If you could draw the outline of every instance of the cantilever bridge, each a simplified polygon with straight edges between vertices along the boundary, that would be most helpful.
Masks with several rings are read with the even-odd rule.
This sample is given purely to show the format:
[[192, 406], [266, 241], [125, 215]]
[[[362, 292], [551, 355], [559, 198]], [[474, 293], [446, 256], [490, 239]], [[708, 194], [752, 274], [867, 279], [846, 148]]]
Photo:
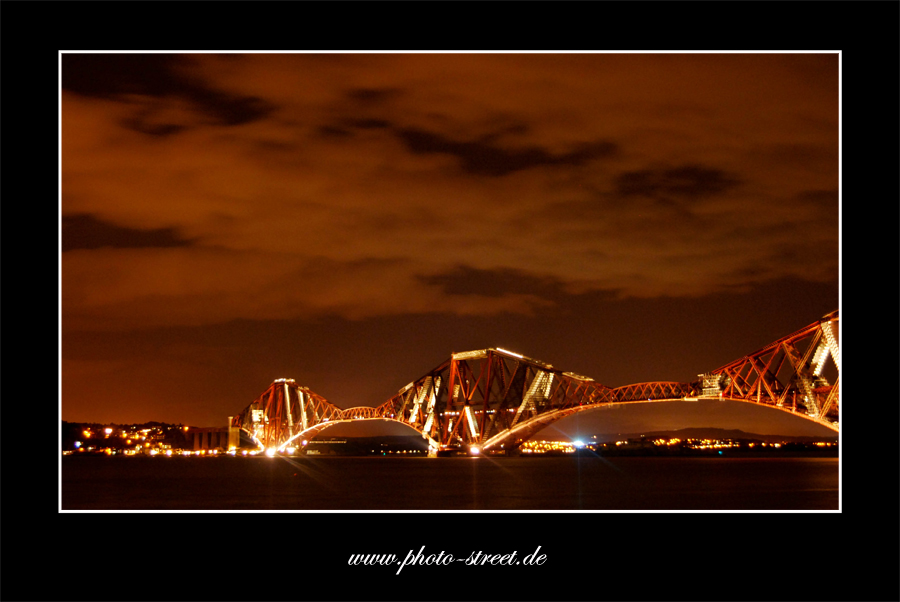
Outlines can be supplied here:
[[[799, 415], [838, 432], [840, 352], [838, 338], [839, 316], [837, 311], [746, 356], [701, 375], [693, 382], [647, 382], [611, 388], [584, 376], [556, 369], [551, 365], [498, 347], [457, 353], [377, 407], [358, 407], [341, 409], [291, 379], [278, 379], [238, 415], [233, 417], [230, 426], [239, 428], [263, 449], [279, 451], [301, 445], [329, 426], [349, 421], [378, 419], [404, 423], [422, 434], [434, 453], [449, 450], [512, 450], [548, 424], [574, 413], [613, 404], [708, 399], [734, 400], [758, 404]], [[825, 375], [825, 364], [830, 357], [837, 375], [830, 384]]]

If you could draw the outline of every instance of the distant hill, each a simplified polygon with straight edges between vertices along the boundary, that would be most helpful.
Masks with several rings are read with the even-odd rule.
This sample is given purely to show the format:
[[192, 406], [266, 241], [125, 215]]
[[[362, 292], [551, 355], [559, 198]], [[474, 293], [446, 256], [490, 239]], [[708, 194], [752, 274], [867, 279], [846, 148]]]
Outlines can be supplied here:
[[795, 442], [800, 443], [822, 441], [838, 441], [837, 435], [824, 437], [812, 436], [765, 435], [745, 432], [738, 429], [704, 428], [695, 427], [676, 430], [656, 431], [641, 433], [619, 433], [615, 434], [601, 433], [594, 435], [596, 442], [604, 442], [629, 439], [650, 438], [670, 438], [689, 439], [693, 438], [722, 440], [727, 439], [745, 439], [769, 442]]

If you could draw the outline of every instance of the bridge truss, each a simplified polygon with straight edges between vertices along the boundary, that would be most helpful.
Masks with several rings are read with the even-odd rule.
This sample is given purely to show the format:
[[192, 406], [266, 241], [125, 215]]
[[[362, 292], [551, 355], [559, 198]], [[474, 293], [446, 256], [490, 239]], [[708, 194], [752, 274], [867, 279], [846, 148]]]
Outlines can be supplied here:
[[501, 349], [492, 348], [453, 354], [450, 359], [420, 379], [408, 385], [380, 407], [382, 411], [412, 426], [437, 443], [440, 450], [499, 447], [522, 441], [551, 421], [585, 407], [612, 400], [612, 390], [586, 377], [557, 370], [550, 365]]
[[341, 409], [291, 379], [278, 379], [232, 421], [231, 426], [240, 428], [262, 449], [280, 451], [292, 446], [300, 447], [324, 428], [343, 422], [376, 419], [401, 422], [421, 433], [435, 453], [450, 450], [512, 450], [548, 424], [573, 413], [612, 404], [714, 398], [752, 402], [795, 413], [838, 431], [839, 377], [829, 384], [824, 371], [826, 359], [830, 356], [839, 374], [838, 315], [835, 311], [815, 323], [719, 369], [701, 375], [698, 382], [646, 382], [611, 388], [584, 376], [556, 369], [551, 365], [498, 347], [452, 354], [450, 358], [419, 379], [410, 383], [380, 406]]
[[343, 419], [343, 411], [306, 387], [299, 386], [293, 379], [282, 378], [275, 381], [254, 401], [238, 415], [233, 417], [230, 426], [239, 428], [244, 432], [263, 450], [273, 449], [281, 451], [290, 446], [299, 446], [304, 438], [311, 438], [320, 431]]
[[549, 423], [579, 411], [595, 408], [603, 404], [680, 399], [697, 391], [693, 383], [663, 382], [640, 383], [613, 389], [580, 375], [555, 369], [552, 365], [498, 348], [491, 348], [454, 354], [446, 361], [419, 379], [410, 383], [380, 406], [341, 409], [291, 379], [279, 379], [232, 420], [231, 426], [240, 428], [262, 449], [281, 451], [291, 446], [298, 447], [324, 429], [338, 423], [358, 420], [377, 419], [401, 422], [420, 432], [435, 452], [458, 449], [513, 449]]
[[717, 395], [722, 398], [745, 401], [773, 407], [794, 413], [819, 423], [835, 431], [839, 430], [839, 396], [840, 383], [839, 312], [835, 311], [813, 323], [764, 347], [757, 351], [701, 376], [705, 395]]

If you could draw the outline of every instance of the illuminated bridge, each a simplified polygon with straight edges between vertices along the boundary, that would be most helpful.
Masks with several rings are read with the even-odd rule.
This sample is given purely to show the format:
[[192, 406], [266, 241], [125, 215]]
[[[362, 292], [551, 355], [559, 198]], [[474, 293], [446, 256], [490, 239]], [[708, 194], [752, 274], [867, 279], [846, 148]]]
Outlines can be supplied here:
[[278, 379], [238, 415], [232, 418], [230, 426], [241, 429], [263, 450], [282, 451], [289, 447], [300, 447], [324, 429], [343, 422], [374, 419], [399, 422], [415, 429], [428, 441], [433, 454], [450, 450], [493, 451], [514, 449], [546, 425], [577, 412], [615, 404], [710, 399], [734, 400], [758, 404], [796, 414], [838, 432], [840, 352], [838, 338], [839, 316], [836, 310], [814, 323], [726, 365], [701, 375], [693, 382], [647, 382], [612, 388], [580, 375], [558, 369], [549, 364], [504, 349], [492, 348], [452, 354], [450, 358], [417, 380], [410, 383], [380, 406], [341, 409], [291, 379]]

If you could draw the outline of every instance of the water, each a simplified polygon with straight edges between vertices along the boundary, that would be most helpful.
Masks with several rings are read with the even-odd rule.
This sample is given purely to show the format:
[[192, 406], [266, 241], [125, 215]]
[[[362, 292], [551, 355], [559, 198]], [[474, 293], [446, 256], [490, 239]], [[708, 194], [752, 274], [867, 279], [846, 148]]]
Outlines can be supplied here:
[[62, 458], [62, 510], [499, 510], [839, 510], [838, 458], [771, 457], [719, 458], [650, 457], [432, 458], [362, 457], [295, 458], [241, 457], [87, 457], [67, 456]]

